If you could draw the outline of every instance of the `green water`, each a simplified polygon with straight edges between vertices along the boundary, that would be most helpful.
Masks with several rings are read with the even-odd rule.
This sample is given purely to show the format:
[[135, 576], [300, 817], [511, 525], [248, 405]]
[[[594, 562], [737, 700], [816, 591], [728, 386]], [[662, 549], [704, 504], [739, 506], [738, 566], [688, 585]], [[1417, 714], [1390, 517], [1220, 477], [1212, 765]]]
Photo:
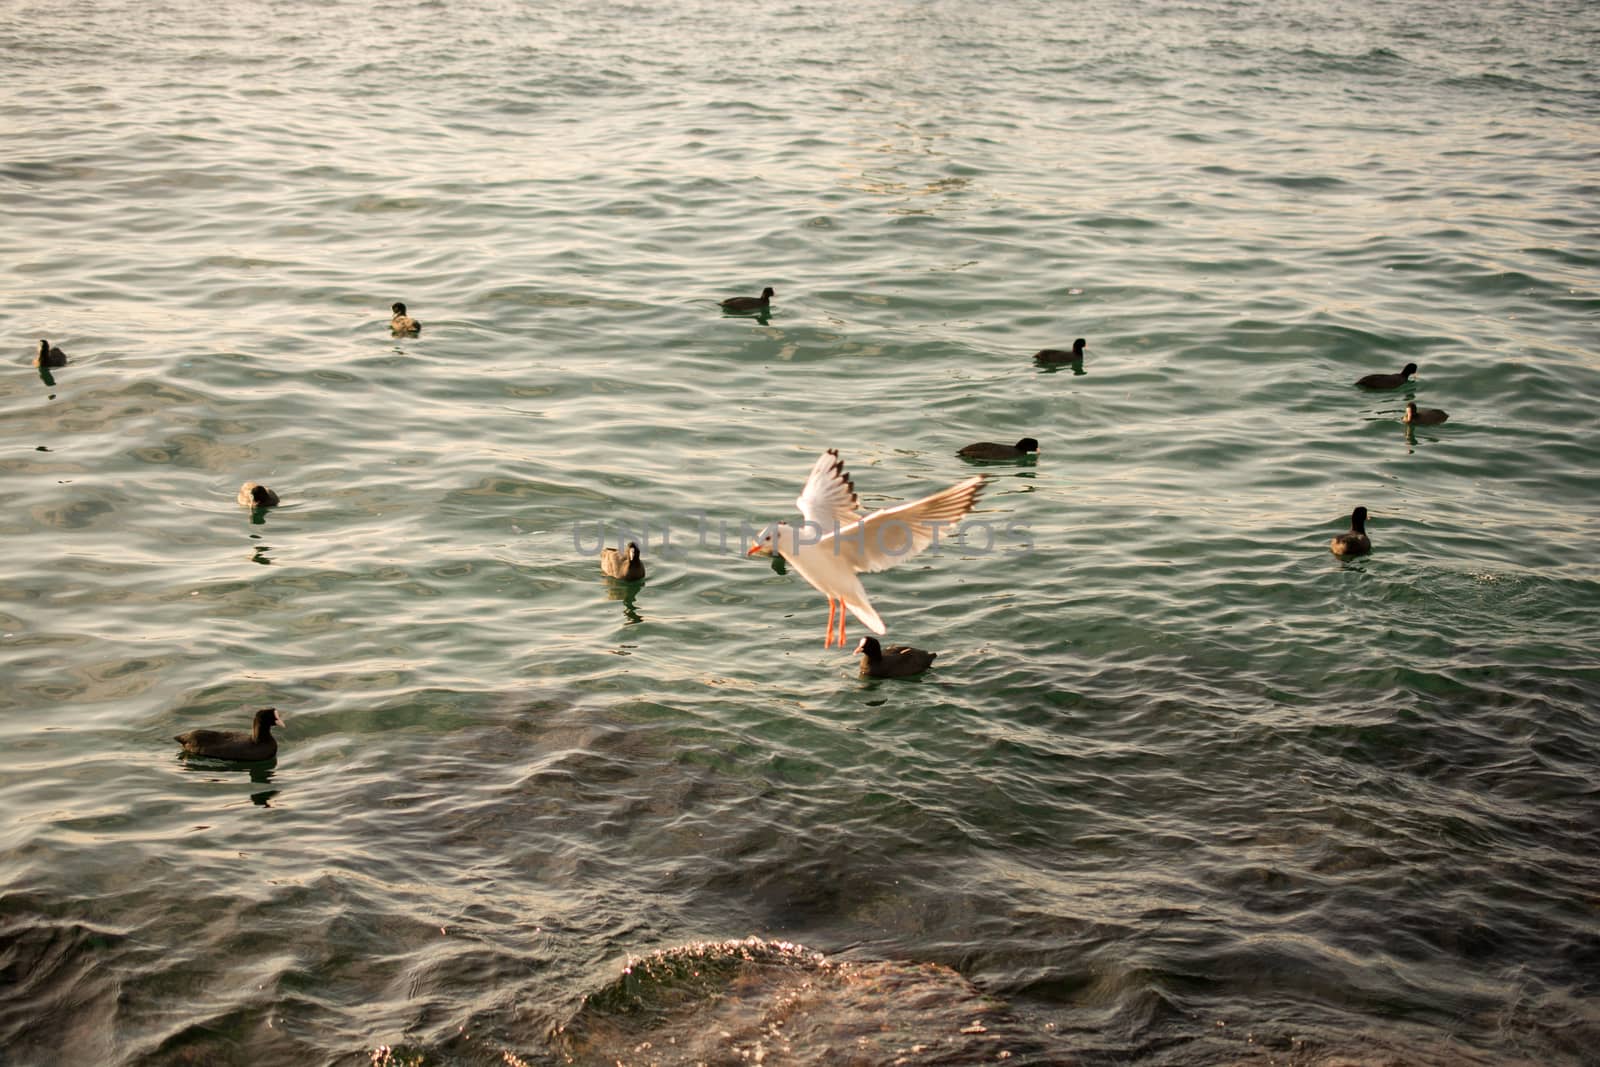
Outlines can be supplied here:
[[[1049, 4], [538, 6], [174, 3], [0, 10], [0, 42], [19, 63], [0, 91], [0, 325], [12, 358], [0, 401], [0, 1063], [372, 1063], [387, 1055], [435, 1064], [749, 1061], [823, 1064], [875, 1031], [867, 1062], [1011, 1055], [1017, 1063], [1584, 1063], [1596, 1039], [1600, 555], [1595, 475], [1598, 14], [1588, 5]], [[797, 577], [745, 556], [746, 535], [794, 512], [804, 475], [824, 448], [839, 448], [867, 509], [893, 505], [983, 472], [989, 483], [964, 540], [864, 580], [892, 640], [938, 651], [936, 668], [913, 681], [861, 681], [851, 655], [821, 646], [826, 601]], [[753, 934], [826, 956], [801, 1022], [791, 984], [813, 959], [650, 996], [671, 1013], [630, 1012], [629, 957]], [[242, 728], [265, 705], [286, 718], [273, 766], [182, 762], [171, 736], [196, 727]], [[599, 575], [594, 533], [644, 544], [648, 579], [628, 588]], [[1357, 504], [1371, 511], [1372, 556], [1342, 563], [1326, 550]], [[1038, 438], [1037, 460], [974, 466], [962, 444]], [[771, 286], [770, 316], [726, 316], [716, 302]], [[1083, 337], [1083, 365], [1040, 368], [1031, 353]], [[233, 500], [246, 479], [278, 490], [282, 505], [253, 514]], [[1351, 384], [1411, 361], [1420, 375], [1393, 393]], [[1450, 411], [1447, 424], [1406, 431], [1405, 401]], [[45, 375], [27, 365], [44, 336], [71, 358]], [[395, 299], [425, 324], [416, 339], [388, 333]]]

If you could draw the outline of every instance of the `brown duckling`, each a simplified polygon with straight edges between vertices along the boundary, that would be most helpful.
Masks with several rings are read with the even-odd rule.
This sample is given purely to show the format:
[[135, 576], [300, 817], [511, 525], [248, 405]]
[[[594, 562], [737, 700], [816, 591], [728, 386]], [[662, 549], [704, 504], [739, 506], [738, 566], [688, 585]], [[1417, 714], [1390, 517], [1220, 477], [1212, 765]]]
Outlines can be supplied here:
[[255, 711], [250, 732], [197, 729], [176, 736], [175, 740], [182, 746], [186, 754], [236, 761], [262, 761], [274, 758], [278, 747], [276, 739], [272, 737], [271, 731], [274, 726], [285, 726], [284, 721], [273, 706]]
[[254, 508], [275, 506], [279, 505], [279, 498], [276, 493], [267, 487], [255, 482], [246, 482], [241, 486], [236, 499], [240, 505]]
[[645, 567], [640, 557], [640, 551], [637, 543], [630, 541], [624, 550], [604, 548], [601, 558], [601, 570], [607, 577], [625, 581], [642, 581], [646, 575]]
[[1432, 409], [1418, 408], [1414, 402], [1407, 402], [1402, 422], [1409, 424], [1434, 425], [1445, 422], [1449, 417], [1448, 413], [1441, 409]]
[[419, 334], [422, 327], [420, 321], [408, 315], [406, 305], [402, 302], [395, 302], [392, 307], [391, 331], [396, 334], [407, 334], [414, 335]]
[[61, 348], [51, 345], [46, 339], [41, 339], [39, 343], [39, 351], [34, 361], [34, 366], [44, 368], [64, 367], [67, 362], [67, 356]]

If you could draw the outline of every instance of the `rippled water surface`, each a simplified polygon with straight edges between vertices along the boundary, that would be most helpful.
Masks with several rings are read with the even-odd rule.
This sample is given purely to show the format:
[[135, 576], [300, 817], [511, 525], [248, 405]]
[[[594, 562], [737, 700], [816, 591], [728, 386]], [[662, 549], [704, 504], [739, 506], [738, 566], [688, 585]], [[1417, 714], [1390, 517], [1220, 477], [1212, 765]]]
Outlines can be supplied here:
[[[999, 3], [353, 4], [169, 3], [0, 5], [0, 201], [0, 537], [0, 1064], [524, 1064], [583, 1063], [1580, 1064], [1600, 1045], [1600, 521], [1594, 415], [1600, 391], [1600, 8], [1588, 3]], [[799, 578], [742, 553], [827, 447], [839, 448], [868, 508], [914, 498], [980, 471], [989, 485], [962, 539], [865, 581], [894, 638], [940, 653], [922, 678], [871, 682], [821, 639], [827, 604]], [[244, 724], [269, 704], [286, 718], [275, 763], [180, 760], [173, 734]], [[650, 577], [634, 587], [601, 578], [598, 538], [641, 540]], [[1326, 547], [1358, 504], [1371, 511], [1372, 556], [1342, 563]], [[1038, 438], [1037, 459], [974, 466], [962, 444]], [[773, 286], [770, 316], [724, 316], [716, 301]], [[275, 487], [283, 504], [254, 514], [233, 501], [245, 479]], [[1033, 351], [1089, 340], [1082, 365], [1035, 366]], [[1404, 389], [1366, 393], [1352, 382], [1416, 362]], [[1406, 431], [1405, 402], [1448, 410], [1448, 423]], [[393, 300], [424, 321], [420, 337], [389, 335]], [[64, 368], [30, 367], [41, 336], [69, 353]]]

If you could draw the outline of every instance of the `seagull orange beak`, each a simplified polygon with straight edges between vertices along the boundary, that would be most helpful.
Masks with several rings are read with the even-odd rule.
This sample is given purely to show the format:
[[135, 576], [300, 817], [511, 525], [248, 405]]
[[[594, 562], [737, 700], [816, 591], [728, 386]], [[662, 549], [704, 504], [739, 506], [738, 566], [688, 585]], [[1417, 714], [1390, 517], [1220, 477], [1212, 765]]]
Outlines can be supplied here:
[[764, 547], [761, 543], [757, 543], [750, 548], [747, 552], [747, 556], [759, 554], [771, 551]]

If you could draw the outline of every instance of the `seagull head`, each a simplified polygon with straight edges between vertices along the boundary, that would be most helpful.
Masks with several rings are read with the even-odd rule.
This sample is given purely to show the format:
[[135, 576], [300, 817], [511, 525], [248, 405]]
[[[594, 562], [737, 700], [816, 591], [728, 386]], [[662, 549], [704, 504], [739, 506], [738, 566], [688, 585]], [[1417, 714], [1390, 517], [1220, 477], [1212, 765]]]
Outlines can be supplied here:
[[778, 545], [777, 538], [786, 535], [788, 530], [788, 523], [780, 521], [768, 526], [757, 538], [755, 544], [747, 551], [747, 555], [758, 555], [771, 556], [777, 553], [781, 553], [781, 549]]

